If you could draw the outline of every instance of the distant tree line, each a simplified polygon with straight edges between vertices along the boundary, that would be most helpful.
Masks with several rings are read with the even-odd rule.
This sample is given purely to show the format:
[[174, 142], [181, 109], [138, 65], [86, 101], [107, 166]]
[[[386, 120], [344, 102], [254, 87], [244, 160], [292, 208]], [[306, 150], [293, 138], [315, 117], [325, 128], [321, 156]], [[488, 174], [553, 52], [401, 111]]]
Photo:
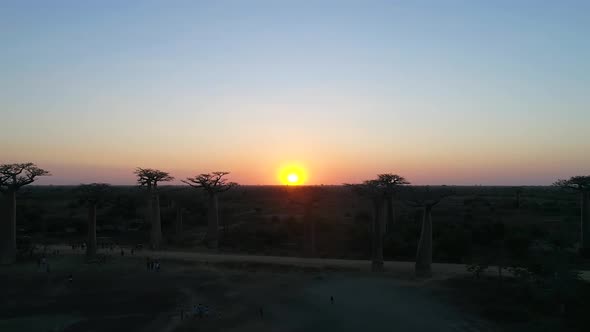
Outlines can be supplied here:
[[[432, 190], [428, 187], [420, 187], [410, 186], [410, 182], [398, 174], [386, 173], [378, 174], [376, 178], [356, 184], [345, 184], [355, 193], [371, 202], [373, 211], [371, 219], [371, 262], [374, 272], [383, 270], [384, 237], [395, 228], [394, 200], [413, 208], [421, 210], [422, 219], [415, 259], [416, 275], [428, 276], [432, 273], [433, 235], [432, 210], [442, 200], [455, 194], [450, 186]], [[52, 175], [48, 172], [32, 163], [0, 164], [0, 192], [3, 196], [0, 208], [0, 264], [12, 264], [17, 258], [16, 232], [16, 200], [19, 189], [36, 181], [38, 177]], [[226, 177], [230, 172], [213, 172], [201, 174], [181, 180], [190, 187], [204, 192], [208, 198], [206, 243], [210, 248], [217, 249], [219, 245], [219, 209], [218, 196], [223, 193], [236, 187], [237, 183], [228, 181]], [[150, 247], [155, 250], [160, 248], [162, 243], [162, 233], [159, 184], [175, 179], [168, 172], [150, 168], [137, 168], [134, 172], [139, 187], [145, 190], [147, 206], [146, 218], [151, 227], [150, 236]], [[88, 213], [87, 256], [92, 259], [96, 254], [96, 210], [98, 206], [112, 200], [111, 187], [103, 183], [81, 184], [76, 190], [79, 202], [87, 207]], [[581, 202], [581, 217], [579, 249], [582, 254], [588, 255], [590, 248], [590, 176], [574, 176], [569, 179], [555, 181], [554, 186], [579, 193]], [[301, 203], [304, 208], [304, 249], [306, 256], [314, 256], [316, 244], [316, 226], [312, 215], [320, 196], [321, 189], [310, 187]], [[177, 235], [182, 234], [182, 219], [183, 209], [177, 201], [176, 206], [175, 231]], [[516, 188], [516, 205], [520, 209], [522, 188]]]

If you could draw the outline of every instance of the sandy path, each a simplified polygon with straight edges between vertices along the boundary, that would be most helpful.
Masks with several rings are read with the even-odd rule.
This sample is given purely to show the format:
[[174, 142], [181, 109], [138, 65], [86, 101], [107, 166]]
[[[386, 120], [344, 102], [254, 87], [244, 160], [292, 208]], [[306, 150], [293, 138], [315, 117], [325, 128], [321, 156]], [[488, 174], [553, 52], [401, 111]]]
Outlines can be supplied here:
[[[249, 263], [313, 268], [323, 268], [346, 269], [364, 271], [370, 271], [371, 266], [371, 262], [367, 260], [354, 260], [319, 258], [291, 257], [275, 256], [251, 255], [245, 255], [226, 253], [211, 253], [161, 250], [155, 251], [147, 250], [143, 250], [135, 254], [136, 257], [144, 257], [148, 256], [153, 258], [179, 260], [190, 262], [213, 263]], [[466, 269], [466, 265], [462, 264], [432, 263], [433, 278], [438, 279], [445, 279], [451, 277], [471, 274]], [[414, 269], [414, 262], [388, 261], [384, 261], [384, 267], [386, 272], [396, 274], [403, 276], [412, 276]], [[59, 249], [61, 253], [72, 254], [84, 254], [83, 250], [72, 250], [70, 246], [63, 245], [49, 246], [48, 248]], [[115, 255], [120, 253], [120, 249], [112, 252], [105, 249], [99, 249], [99, 253], [102, 252]], [[590, 281], [590, 271], [581, 271], [583, 279]], [[489, 267], [485, 274], [495, 275], [497, 270], [495, 267]], [[127, 257], [134, 257], [129, 255], [129, 250], [125, 250]]]

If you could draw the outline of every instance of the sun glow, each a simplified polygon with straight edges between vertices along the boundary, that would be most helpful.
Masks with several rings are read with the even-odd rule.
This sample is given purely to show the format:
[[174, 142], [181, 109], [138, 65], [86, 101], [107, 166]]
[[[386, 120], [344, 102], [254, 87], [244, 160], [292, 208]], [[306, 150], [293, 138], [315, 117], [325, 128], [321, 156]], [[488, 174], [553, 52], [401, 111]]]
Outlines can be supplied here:
[[301, 185], [305, 183], [307, 179], [307, 173], [305, 169], [301, 166], [296, 164], [289, 164], [280, 168], [278, 175], [279, 180], [282, 184], [289, 185]]
[[287, 176], [287, 179], [289, 183], [297, 183], [299, 179], [299, 176], [297, 174], [293, 173]]

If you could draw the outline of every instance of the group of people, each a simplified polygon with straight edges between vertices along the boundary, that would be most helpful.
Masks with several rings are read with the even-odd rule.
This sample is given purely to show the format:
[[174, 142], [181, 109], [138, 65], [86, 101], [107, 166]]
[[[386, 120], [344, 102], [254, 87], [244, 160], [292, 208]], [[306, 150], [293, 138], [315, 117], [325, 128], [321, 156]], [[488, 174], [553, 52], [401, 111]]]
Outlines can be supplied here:
[[[209, 306], [201, 304], [197, 304], [199, 305], [194, 305], [191, 311], [190, 316], [195, 317], [204, 318], [208, 317], [210, 313]], [[181, 320], [184, 320], [187, 316], [184, 310], [185, 309], [181, 310]]]
[[71, 246], [72, 250], [80, 249], [84, 250], [86, 247], [86, 242], [83, 242], [79, 243], [72, 243]]
[[50, 272], [50, 266], [45, 255], [43, 255], [39, 257], [38, 256], [37, 261], [38, 267], [48, 273]]
[[153, 260], [148, 257], [146, 259], [146, 267], [148, 271], [154, 271], [159, 272], [161, 267], [160, 265], [160, 261], [156, 259], [157, 260]]

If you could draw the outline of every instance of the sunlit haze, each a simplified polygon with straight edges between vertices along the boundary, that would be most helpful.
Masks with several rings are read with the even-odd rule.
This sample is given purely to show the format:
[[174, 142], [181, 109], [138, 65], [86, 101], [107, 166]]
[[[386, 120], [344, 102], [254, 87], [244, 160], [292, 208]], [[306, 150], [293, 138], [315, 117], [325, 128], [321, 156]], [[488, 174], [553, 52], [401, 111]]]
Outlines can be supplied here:
[[386, 171], [401, 174], [414, 184], [547, 185], [558, 179], [590, 172], [590, 42], [590, 2], [579, 1], [56, 1], [1, 1], [0, 14], [0, 163], [31, 161], [53, 173], [36, 184], [76, 184], [86, 182], [135, 183], [134, 167], [156, 168], [170, 172], [177, 180], [210, 171], [231, 171], [229, 178], [241, 184], [336, 184], [366, 180]]

